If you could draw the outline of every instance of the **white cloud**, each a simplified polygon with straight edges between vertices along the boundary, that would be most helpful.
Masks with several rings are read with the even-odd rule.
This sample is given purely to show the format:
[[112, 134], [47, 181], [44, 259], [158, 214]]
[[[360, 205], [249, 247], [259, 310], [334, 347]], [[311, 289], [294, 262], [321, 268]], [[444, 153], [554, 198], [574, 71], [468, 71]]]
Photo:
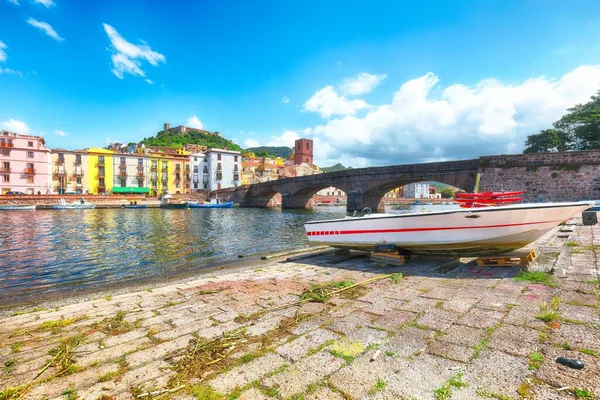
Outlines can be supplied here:
[[16, 5], [20, 5], [19, 4], [18, 0], [7, 0], [11, 3]]
[[[518, 84], [509, 84], [493, 79], [484, 79], [470, 86], [457, 83], [444, 87], [439, 85], [439, 78], [433, 73], [428, 73], [420, 77], [406, 81], [392, 95], [389, 103], [371, 107], [363, 117], [355, 116], [353, 107], [342, 108], [331, 106], [341, 98], [328, 86], [327, 96], [313, 96], [304, 107], [326, 117], [335, 114], [340, 116], [316, 126], [309, 132], [295, 132], [297, 136], [311, 136], [315, 142], [315, 162], [319, 165], [331, 165], [337, 162], [356, 167], [371, 165], [386, 165], [445, 160], [475, 158], [482, 155], [521, 152], [527, 136], [549, 127], [565, 113], [566, 109], [587, 101], [595, 94], [600, 84], [600, 65], [589, 65], [578, 67], [556, 79], [541, 76], [528, 79]], [[287, 131], [275, 142], [288, 146], [293, 145], [293, 136]], [[333, 99], [328, 104], [323, 98]], [[321, 102], [316, 102], [314, 98], [321, 98]]]
[[34, 20], [36, 19], [30, 18], [27, 21], [28, 24], [32, 25], [32, 26], [41, 30], [49, 36], [53, 38], [58, 41], [64, 41], [65, 39], [59, 36], [57, 32], [53, 29], [51, 25], [45, 22]]
[[288, 97], [284, 96], [281, 101], [283, 101], [281, 102], [287, 104], [291, 101], [290, 100]]
[[7, 59], [7, 55], [5, 51], [3, 51], [9, 47], [1, 41], [0, 42], [0, 62], [5, 62]]
[[8, 68], [4, 68], [0, 67], [0, 74], [12, 74], [17, 75], [22, 78], [23, 76], [22, 72], [17, 70], [13, 70]]
[[1, 127], [6, 130], [11, 132], [23, 134], [27, 134], [30, 133], [30, 130], [26, 123], [24, 122], [13, 119], [10, 119], [7, 121], [0, 122], [0, 127]]
[[153, 81], [149, 79], [145, 79], [145, 82], [149, 84], [153, 84]]
[[245, 148], [251, 148], [260, 146], [259, 142], [257, 140], [248, 138], [244, 142]]
[[351, 78], [346, 78], [339, 87], [342, 92], [346, 95], [358, 95], [371, 92], [374, 88], [378, 86], [387, 76], [387, 74], [376, 75], [362, 72], [356, 76]]
[[342, 116], [354, 115], [358, 110], [371, 107], [364, 101], [359, 99], [351, 100], [337, 94], [332, 86], [327, 86], [318, 91], [308, 100], [304, 104], [304, 111], [318, 112], [323, 118], [328, 118], [334, 115], [344, 115]]
[[54, 130], [53, 133], [58, 136], [64, 137], [68, 135], [68, 133], [64, 131], [60, 130]]
[[192, 117], [187, 120], [187, 124], [186, 126], [198, 129], [204, 129], [203, 124], [198, 118], [197, 116], [193, 115]]
[[166, 59], [164, 55], [154, 51], [143, 41], [138, 45], [129, 42], [125, 39], [110, 25], [104, 23], [103, 27], [109, 38], [112, 46], [111, 51], [113, 54], [111, 58], [113, 65], [112, 73], [121, 80], [125, 74], [129, 74], [146, 78], [145, 72], [141, 68], [141, 61], [145, 60], [155, 67], [160, 63], [165, 63]]
[[33, 0], [34, 3], [41, 4], [45, 6], [47, 8], [49, 8], [56, 5], [52, 0]]

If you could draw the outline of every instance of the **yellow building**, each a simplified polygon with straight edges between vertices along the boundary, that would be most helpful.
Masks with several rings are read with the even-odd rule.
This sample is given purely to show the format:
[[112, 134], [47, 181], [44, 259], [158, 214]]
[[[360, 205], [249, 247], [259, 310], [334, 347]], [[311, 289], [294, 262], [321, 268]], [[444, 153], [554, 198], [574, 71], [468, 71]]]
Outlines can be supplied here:
[[88, 164], [87, 185], [89, 188], [90, 193], [96, 194], [105, 193], [110, 193], [113, 188], [114, 175], [113, 160], [114, 151], [108, 150], [101, 148], [87, 148], [88, 158]]
[[190, 184], [191, 178], [190, 174], [189, 153], [184, 148], [161, 150], [150, 148], [149, 152], [150, 164], [149, 185], [151, 195], [158, 196], [162, 194], [181, 194], [190, 192]]

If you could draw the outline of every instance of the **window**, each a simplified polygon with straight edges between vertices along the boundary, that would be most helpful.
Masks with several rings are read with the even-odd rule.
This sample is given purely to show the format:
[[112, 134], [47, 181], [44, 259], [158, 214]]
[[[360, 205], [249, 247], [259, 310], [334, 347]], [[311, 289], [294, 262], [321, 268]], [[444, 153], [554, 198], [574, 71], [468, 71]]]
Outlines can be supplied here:
[[99, 178], [99, 181], [98, 186], [101, 187], [105, 187], [105, 182], [104, 178]]
[[34, 168], [34, 164], [32, 163], [27, 163], [27, 169], [31, 172], [32, 172]]
[[194, 157], [194, 161], [197, 161], [197, 157]]
[[77, 177], [76, 180], [77, 185], [82, 185], [82, 179], [81, 177]]
[[219, 162], [217, 166], [217, 171], [221, 171], [222, 169], [221, 165]]
[[196, 164], [193, 169], [194, 174], [195, 173], [198, 173], [198, 167]]
[[27, 183], [34, 183], [34, 177], [32, 176], [28, 176], [27, 179]]
[[34, 157], [34, 153], [32, 151], [28, 151], [27, 153], [27, 157], [29, 158], [33, 158]]
[[208, 184], [207, 183], [203, 183], [203, 187], [205, 190], [208, 189]]
[[238, 171], [238, 166], [236, 163], [234, 166], [234, 171]]
[[175, 167], [176, 171], [180, 171], [182, 169], [180, 167], [182, 166], [178, 163], [177, 165], [176, 163], [176, 169]]
[[163, 166], [162, 167], [163, 169], [167, 169], [168, 168], [168, 164], [165, 160], [165, 162], [163, 162]]
[[221, 189], [221, 183], [218, 183], [217, 185], [217, 189]]
[[300, 143], [297, 143], [297, 149], [300, 150], [300, 145], [301, 147]]
[[144, 180], [142, 179], [138, 179], [138, 186], [139, 188], [143, 188], [144, 186]]
[[238, 162], [238, 156], [234, 156], [234, 162]]
[[28, 147], [33, 147], [33, 141], [28, 141]]
[[3, 162], [3, 169], [2, 167], [3, 172], [10, 172], [10, 163], [8, 162]]
[[157, 182], [158, 181], [154, 180], [152, 182], [152, 187], [153, 189], [157, 189]]
[[176, 188], [180, 188], [180, 184], [179, 181], [176, 181]]
[[157, 166], [157, 162], [156, 161], [152, 161], [152, 168], [155, 168], [156, 170]]
[[3, 182], [9, 182], [9, 175], [3, 175]]
[[3, 155], [5, 156], [9, 156], [10, 154], [10, 150], [3, 150]]
[[120, 157], [120, 165], [125, 166], [126, 164], [126, 158], [124, 157]]
[[198, 189], [198, 182], [194, 182], [194, 189]]
[[307, 141], [306, 146], [306, 150], [309, 150], [309, 144]]
[[81, 156], [82, 155], [78, 154], [76, 156], [76, 164], [81, 164]]
[[103, 177], [105, 176], [105, 172], [104, 167], [99, 167], [98, 170], [98, 175], [99, 177]]
[[203, 168], [203, 173], [207, 174], [208, 172], [208, 168], [209, 167], [205, 166]]
[[120, 179], [120, 186], [122, 187], [126, 187], [126, 180], [122, 179], [121, 181]]
[[139, 167], [143, 167], [143, 160], [142, 158], [138, 158], [138, 165]]
[[98, 163], [100, 164], [104, 164], [105, 161], [104, 156], [99, 156], [98, 159]]
[[219, 160], [220, 162], [221, 158], [221, 154], [217, 154], [217, 160]]

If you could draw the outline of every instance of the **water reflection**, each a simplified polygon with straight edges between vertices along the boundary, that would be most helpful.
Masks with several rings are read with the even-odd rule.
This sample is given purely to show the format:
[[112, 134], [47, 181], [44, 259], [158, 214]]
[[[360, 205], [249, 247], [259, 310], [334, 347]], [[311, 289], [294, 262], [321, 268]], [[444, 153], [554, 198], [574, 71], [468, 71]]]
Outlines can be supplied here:
[[122, 283], [130, 281], [148, 279], [206, 268], [211, 262], [237, 259], [238, 254], [251, 255], [297, 247], [306, 242], [303, 223], [310, 220], [341, 217], [345, 215], [343, 207], [330, 207], [313, 211], [239, 208], [229, 209], [168, 210], [154, 209], [125, 210], [109, 209], [20, 212], [1, 213], [2, 229], [0, 233], [0, 301], [17, 300], [21, 297], [70, 290], [77, 290], [108, 286], [115, 282]]

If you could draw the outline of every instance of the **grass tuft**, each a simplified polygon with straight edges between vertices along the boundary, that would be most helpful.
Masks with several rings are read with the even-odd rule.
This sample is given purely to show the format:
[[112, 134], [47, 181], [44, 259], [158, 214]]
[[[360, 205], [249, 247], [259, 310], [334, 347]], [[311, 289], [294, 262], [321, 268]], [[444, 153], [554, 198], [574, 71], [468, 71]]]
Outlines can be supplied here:
[[544, 357], [542, 353], [536, 351], [530, 354], [529, 355], [529, 369], [533, 371], [539, 369], [544, 359]]
[[521, 271], [514, 279], [517, 281], [528, 281], [534, 283], [541, 284], [550, 287], [557, 287], [559, 286], [548, 273], [539, 271]]
[[390, 278], [394, 283], [398, 283], [404, 278], [403, 273], [393, 273]]

